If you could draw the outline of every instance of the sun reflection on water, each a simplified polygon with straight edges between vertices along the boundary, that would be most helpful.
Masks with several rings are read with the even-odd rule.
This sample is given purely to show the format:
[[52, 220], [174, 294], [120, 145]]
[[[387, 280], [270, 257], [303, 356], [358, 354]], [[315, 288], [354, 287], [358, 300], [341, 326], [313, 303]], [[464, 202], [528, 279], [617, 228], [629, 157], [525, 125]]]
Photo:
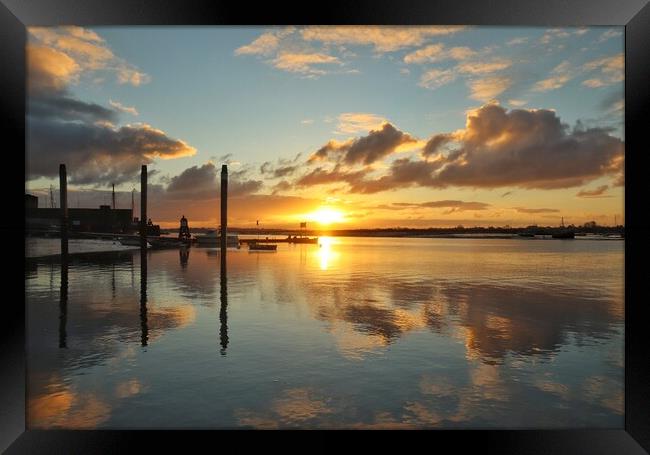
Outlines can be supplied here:
[[321, 270], [327, 270], [333, 261], [337, 260], [339, 256], [339, 252], [333, 250], [333, 246], [337, 244], [337, 241], [331, 237], [324, 236], [326, 237], [320, 237], [318, 241], [319, 245], [319, 249], [317, 254], [320, 262], [320, 266]]

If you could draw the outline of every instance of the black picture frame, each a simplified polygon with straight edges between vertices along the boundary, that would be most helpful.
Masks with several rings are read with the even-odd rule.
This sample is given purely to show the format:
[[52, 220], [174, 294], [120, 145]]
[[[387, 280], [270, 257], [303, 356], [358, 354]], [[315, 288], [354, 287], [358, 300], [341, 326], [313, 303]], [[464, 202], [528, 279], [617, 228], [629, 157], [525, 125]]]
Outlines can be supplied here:
[[[25, 46], [27, 26], [82, 25], [182, 25], [389, 24], [399, 25], [436, 24], [550, 26], [625, 25], [625, 140], [626, 144], [625, 191], [626, 234], [625, 249], [625, 426], [619, 430], [434, 431], [417, 433], [420, 442], [434, 448], [442, 442], [454, 444], [455, 450], [462, 450], [469, 444], [503, 453], [647, 453], [650, 449], [650, 358], [646, 346], [650, 345], [644, 308], [650, 298], [645, 285], [650, 227], [644, 212], [644, 156], [650, 149], [646, 132], [650, 97], [650, 6], [647, 0], [500, 0], [458, 0], [434, 3], [426, 0], [391, 1], [387, 0], [340, 1], [294, 4], [262, 3], [253, 5], [235, 1], [127, 0], [0, 0], [0, 120], [7, 144], [14, 143], [13, 149], [5, 148], [6, 156], [25, 147]], [[215, 444], [212, 432], [59, 431], [25, 430], [25, 314], [24, 288], [14, 297], [2, 299], [0, 379], [0, 448], [8, 453], [80, 453], [131, 451], [136, 441], [168, 448], [171, 441], [198, 448], [201, 442]], [[20, 187], [20, 164], [10, 173], [4, 163], [3, 194], [16, 205], [1, 227], [6, 239], [24, 237], [24, 207]], [[23, 244], [9, 240], [8, 257], [15, 259], [5, 271], [6, 285], [18, 287], [24, 278], [15, 258], [24, 257]], [[329, 444], [320, 438], [324, 449]]]

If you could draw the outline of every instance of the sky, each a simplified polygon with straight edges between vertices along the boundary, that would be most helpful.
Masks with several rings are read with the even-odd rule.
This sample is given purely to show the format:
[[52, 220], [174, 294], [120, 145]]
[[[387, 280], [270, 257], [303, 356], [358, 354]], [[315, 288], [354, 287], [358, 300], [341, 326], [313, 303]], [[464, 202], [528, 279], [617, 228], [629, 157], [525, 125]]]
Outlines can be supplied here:
[[149, 173], [149, 216], [162, 227], [177, 227], [182, 214], [196, 227], [217, 227], [219, 220], [219, 176], [222, 163], [229, 168], [229, 226], [295, 228], [304, 220], [310, 227], [351, 228], [536, 225], [582, 224], [591, 220], [606, 226], [624, 222], [624, 27], [586, 27], [574, 28], [429, 26], [183, 27], [100, 27], [90, 28], [72, 27], [30, 28], [27, 42], [28, 82], [26, 192], [39, 196], [39, 206], [50, 206], [50, 185], [58, 207], [58, 167], [65, 162], [68, 174], [69, 207], [94, 207], [110, 203], [111, 184], [115, 184], [118, 208], [130, 208], [133, 193], [137, 215], [140, 166], [146, 163]]

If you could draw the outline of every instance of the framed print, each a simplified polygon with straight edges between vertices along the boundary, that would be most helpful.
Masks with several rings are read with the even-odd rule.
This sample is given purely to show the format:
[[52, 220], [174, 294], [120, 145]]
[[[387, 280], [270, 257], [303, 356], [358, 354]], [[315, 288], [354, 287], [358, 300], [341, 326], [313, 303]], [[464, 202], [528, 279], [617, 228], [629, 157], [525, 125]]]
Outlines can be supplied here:
[[180, 441], [214, 437], [208, 430], [418, 430], [410, 434], [463, 446], [469, 441], [515, 453], [646, 453], [650, 445], [644, 283], [648, 249], [642, 178], [649, 74], [646, 61], [650, 12], [647, 2], [461, 2], [442, 6], [421, 1], [336, 3], [319, 14], [270, 4], [255, 11], [229, 2], [51, 2], [2, 0], [2, 110], [6, 131], [24, 150], [24, 171], [6, 161], [7, 198], [24, 205], [7, 212], [6, 245], [19, 249], [6, 257], [24, 257], [25, 270], [8, 266], [7, 284], [21, 287], [22, 299], [7, 300], [3, 347], [2, 448], [8, 452], [116, 452], [152, 435], [165, 446], [172, 428]]

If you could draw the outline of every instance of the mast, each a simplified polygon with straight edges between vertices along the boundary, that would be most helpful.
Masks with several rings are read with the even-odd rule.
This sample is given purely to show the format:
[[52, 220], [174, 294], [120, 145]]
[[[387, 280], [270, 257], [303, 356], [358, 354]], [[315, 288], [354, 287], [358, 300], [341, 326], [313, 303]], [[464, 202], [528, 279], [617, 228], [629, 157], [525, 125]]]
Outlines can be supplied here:
[[112, 183], [112, 208], [114, 211], [116, 207], [115, 204], [115, 185], [116, 184]]
[[53, 189], [53, 185], [50, 185], [50, 208], [55, 208], [55, 203]]

